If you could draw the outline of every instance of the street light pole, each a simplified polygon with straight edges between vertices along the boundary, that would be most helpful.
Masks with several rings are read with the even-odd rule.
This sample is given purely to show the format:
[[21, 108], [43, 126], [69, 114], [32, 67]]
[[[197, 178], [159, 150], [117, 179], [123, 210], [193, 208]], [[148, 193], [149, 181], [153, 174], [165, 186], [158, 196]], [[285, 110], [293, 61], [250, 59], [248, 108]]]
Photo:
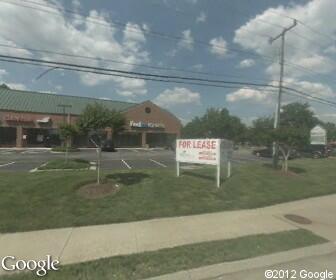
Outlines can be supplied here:
[[[66, 108], [72, 108], [72, 105], [62, 104], [58, 104], [57, 106], [62, 108], [63, 110], [63, 122], [65, 125], [66, 121]], [[70, 124], [70, 109], [68, 112], [67, 119], [67, 123]]]
[[[274, 129], [278, 128], [280, 124], [280, 120], [281, 106], [283, 87], [284, 65], [285, 43], [285, 37], [286, 33], [297, 25], [297, 21], [295, 18], [292, 25], [287, 28], [284, 28], [282, 32], [278, 35], [276, 37], [272, 38], [269, 41], [271, 45], [275, 40], [281, 38], [280, 62], [280, 71], [279, 86], [278, 99], [275, 113], [274, 122]], [[273, 166], [275, 169], [278, 165], [278, 157], [279, 149], [278, 145], [275, 141], [273, 144]]]

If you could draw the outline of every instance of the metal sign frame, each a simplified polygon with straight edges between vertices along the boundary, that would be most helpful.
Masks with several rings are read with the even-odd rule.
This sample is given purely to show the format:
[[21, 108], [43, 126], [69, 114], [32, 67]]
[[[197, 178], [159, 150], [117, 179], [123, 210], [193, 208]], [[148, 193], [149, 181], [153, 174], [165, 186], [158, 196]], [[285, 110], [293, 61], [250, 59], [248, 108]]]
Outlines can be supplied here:
[[229, 178], [231, 175], [231, 158], [233, 150], [233, 142], [225, 139], [176, 139], [176, 169], [177, 177], [181, 176], [180, 175], [180, 163], [193, 163], [209, 165], [216, 165], [216, 186], [220, 188], [220, 183], [221, 163], [224, 158], [227, 165], [227, 177]]

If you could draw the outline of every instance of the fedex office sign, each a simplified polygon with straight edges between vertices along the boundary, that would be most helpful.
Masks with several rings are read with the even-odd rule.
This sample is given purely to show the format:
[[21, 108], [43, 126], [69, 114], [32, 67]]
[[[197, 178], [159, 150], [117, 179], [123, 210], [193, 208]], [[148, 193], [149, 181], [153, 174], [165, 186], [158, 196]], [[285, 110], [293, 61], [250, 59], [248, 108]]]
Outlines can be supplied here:
[[176, 162], [194, 163], [215, 165], [219, 165], [220, 161], [220, 147], [221, 139], [178, 139], [176, 143]]

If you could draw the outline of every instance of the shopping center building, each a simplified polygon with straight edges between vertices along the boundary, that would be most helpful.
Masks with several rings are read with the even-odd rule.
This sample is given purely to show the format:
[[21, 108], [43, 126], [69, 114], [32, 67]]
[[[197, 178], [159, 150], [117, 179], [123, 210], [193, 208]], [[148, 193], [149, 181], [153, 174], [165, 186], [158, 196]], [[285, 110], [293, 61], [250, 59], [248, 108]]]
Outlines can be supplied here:
[[[124, 114], [126, 120], [126, 124], [123, 131], [114, 136], [114, 142], [117, 147], [162, 147], [169, 146], [176, 138], [180, 136], [181, 124], [180, 120], [171, 113], [149, 101], [141, 103], [134, 103], [65, 95], [27, 91], [15, 90], [8, 88], [5, 84], [0, 87], [0, 147], [42, 147], [60, 144], [59, 131], [59, 126], [66, 122], [75, 123], [78, 117], [87, 105], [97, 103], [102, 104], [108, 108], [120, 111]], [[86, 136], [78, 136], [73, 141], [75, 146], [89, 146], [90, 144]]]

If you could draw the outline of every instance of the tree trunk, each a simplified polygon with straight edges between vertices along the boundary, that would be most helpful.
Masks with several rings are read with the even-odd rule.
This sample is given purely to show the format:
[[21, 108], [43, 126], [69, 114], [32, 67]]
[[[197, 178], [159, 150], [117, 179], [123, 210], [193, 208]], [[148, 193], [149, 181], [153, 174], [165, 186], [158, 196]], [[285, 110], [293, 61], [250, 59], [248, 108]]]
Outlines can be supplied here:
[[69, 147], [69, 139], [68, 138], [64, 141], [66, 142], [65, 145], [66, 143], [65, 148], [65, 163], [68, 163], [68, 159]]

